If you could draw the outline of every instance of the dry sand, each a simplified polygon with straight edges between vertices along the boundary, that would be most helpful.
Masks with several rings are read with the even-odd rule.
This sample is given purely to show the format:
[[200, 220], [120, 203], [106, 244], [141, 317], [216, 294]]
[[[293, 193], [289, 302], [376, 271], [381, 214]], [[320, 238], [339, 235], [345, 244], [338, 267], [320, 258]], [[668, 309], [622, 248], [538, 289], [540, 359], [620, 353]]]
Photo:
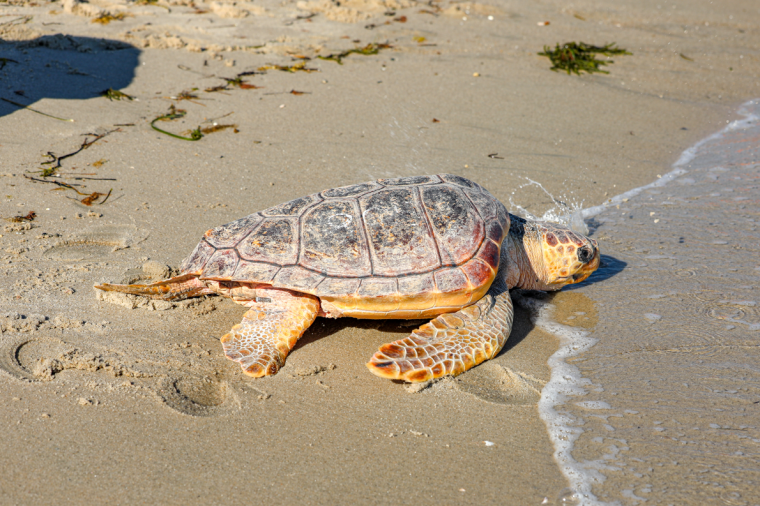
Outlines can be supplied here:
[[[476, 180], [505, 202], [539, 215], [555, 204], [530, 178], [564, 201], [590, 207], [666, 173], [682, 151], [735, 118], [737, 105], [760, 94], [760, 13], [754, 1], [603, 2], [475, 3], [354, 0], [347, 2], [71, 2], [0, 2], [0, 96], [72, 122], [63, 122], [0, 101], [0, 218], [37, 213], [30, 228], [6, 222], [0, 242], [0, 369], [0, 468], [0, 503], [211, 503], [252, 501], [287, 504], [360, 503], [555, 503], [568, 483], [553, 458], [554, 449], [535, 406], [550, 373], [546, 362], [559, 345], [554, 337], [532, 324], [529, 311], [517, 308], [516, 327], [504, 353], [461, 377], [418, 390], [371, 376], [363, 365], [378, 346], [409, 333], [409, 323], [318, 319], [276, 377], [251, 381], [223, 357], [218, 338], [239, 321], [243, 309], [218, 297], [172, 307], [110, 304], [94, 297], [93, 283], [163, 275], [189, 253], [205, 230], [283, 201], [326, 188], [382, 177], [451, 172]], [[598, 44], [616, 42], [634, 55], [616, 57], [608, 75], [574, 76], [550, 72], [548, 59], [535, 55], [543, 46], [571, 40]], [[73, 191], [25, 179], [53, 154], [61, 156], [110, 131], [90, 147], [61, 162], [62, 179], [85, 194], [113, 192], [103, 205], [84, 206]], [[582, 328], [593, 328], [603, 310], [587, 292], [592, 284], [553, 299], [560, 314], [586, 313]], [[172, 133], [227, 124], [236, 125], [192, 143], [161, 135], [149, 126], [173, 104], [188, 111], [184, 119], [157, 124]], [[300, 55], [315, 73], [269, 71], [242, 77], [252, 88], [204, 91], [269, 64], [294, 65]], [[393, 45], [374, 56], [351, 54], [341, 64], [315, 58], [372, 42]], [[635, 229], [620, 229], [602, 241], [602, 248], [644, 237]], [[98, 95], [107, 88], [119, 89], [136, 99], [112, 101]], [[105, 25], [91, 22], [100, 15], [126, 15]], [[648, 497], [658, 505], [668, 494], [654, 491]], [[184, 90], [197, 99], [176, 100]]]

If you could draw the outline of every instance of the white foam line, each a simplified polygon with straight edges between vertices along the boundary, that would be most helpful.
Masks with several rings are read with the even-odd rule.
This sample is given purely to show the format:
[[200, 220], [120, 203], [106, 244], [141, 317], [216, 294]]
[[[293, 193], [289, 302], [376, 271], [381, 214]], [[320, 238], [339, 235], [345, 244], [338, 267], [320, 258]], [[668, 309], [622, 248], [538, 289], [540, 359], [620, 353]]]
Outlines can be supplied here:
[[[538, 406], [540, 416], [545, 423], [555, 450], [554, 456], [563, 474], [569, 482], [580, 506], [604, 506], [619, 505], [619, 502], [607, 503], [600, 501], [592, 492], [592, 486], [606, 478], [598, 471], [575, 460], [571, 454], [574, 443], [584, 431], [576, 425], [578, 420], [566, 411], [559, 411], [557, 407], [567, 404], [571, 397], [585, 396], [587, 387], [591, 385], [591, 380], [584, 378], [577, 367], [567, 363], [567, 359], [577, 356], [594, 346], [598, 340], [590, 337], [590, 333], [562, 325], [550, 320], [546, 314], [552, 306], [533, 299], [518, 296], [518, 302], [532, 311], [535, 325], [557, 336], [560, 341], [560, 348], [547, 360], [551, 370], [550, 380], [542, 390]], [[683, 152], [671, 171], [652, 183], [620, 194], [599, 205], [581, 210], [581, 217], [586, 218], [598, 215], [610, 206], [619, 204], [625, 199], [629, 199], [648, 189], [659, 187], [688, 172], [685, 167], [697, 157], [700, 149], [704, 144], [721, 137], [728, 132], [748, 127], [760, 117], [750, 111], [747, 107], [760, 104], [760, 100], [752, 100], [742, 105], [738, 112], [744, 119], [733, 121], [720, 131], [700, 141]]]
[[673, 165], [673, 169], [663, 176], [650, 184], [633, 189], [613, 197], [606, 202], [596, 206], [584, 209], [580, 211], [581, 215], [584, 219], [598, 215], [610, 206], [618, 205], [624, 201], [638, 195], [642, 192], [648, 189], [663, 186], [674, 179], [688, 172], [684, 167], [690, 163], [697, 155], [698, 151], [704, 144], [721, 137], [726, 133], [731, 131], [748, 127], [752, 122], [757, 121], [760, 117], [746, 109], [752, 105], [757, 105], [760, 101], [758, 100], [753, 100], [743, 104], [737, 113], [746, 117], [745, 118], [731, 122], [722, 130], [700, 141], [683, 152], [679, 158]]
[[578, 419], [566, 411], [558, 411], [556, 407], [568, 403], [571, 398], [586, 395], [586, 387], [591, 386], [591, 381], [583, 377], [577, 367], [568, 363], [567, 359], [586, 351], [596, 344], [598, 340], [590, 337], [590, 333], [559, 324], [551, 320], [547, 314], [552, 309], [551, 305], [535, 299], [526, 298], [516, 294], [516, 302], [530, 310], [532, 314], [531, 320], [534, 325], [558, 337], [560, 341], [559, 349], [547, 360], [551, 373], [549, 381], [542, 390], [538, 406], [540, 416], [544, 422], [555, 450], [554, 457], [580, 504], [592, 506], [604, 506], [617, 503], [601, 503], [592, 493], [591, 488], [593, 484], [604, 480], [604, 476], [596, 470], [590, 469], [575, 460], [571, 454], [575, 442], [584, 431], [577, 426]]

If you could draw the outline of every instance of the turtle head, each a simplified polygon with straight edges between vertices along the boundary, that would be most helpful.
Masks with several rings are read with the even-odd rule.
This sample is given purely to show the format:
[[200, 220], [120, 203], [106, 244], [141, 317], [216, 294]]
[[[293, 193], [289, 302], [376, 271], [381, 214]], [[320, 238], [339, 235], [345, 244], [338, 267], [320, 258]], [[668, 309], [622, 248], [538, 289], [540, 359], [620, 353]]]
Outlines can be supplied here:
[[600, 265], [600, 252], [596, 241], [575, 232], [566, 227], [552, 223], [537, 221], [529, 221], [510, 214], [511, 221], [510, 232], [506, 240], [510, 241], [509, 248], [502, 248], [508, 256], [507, 284], [518, 288], [551, 291], [559, 290], [566, 285], [585, 281]]

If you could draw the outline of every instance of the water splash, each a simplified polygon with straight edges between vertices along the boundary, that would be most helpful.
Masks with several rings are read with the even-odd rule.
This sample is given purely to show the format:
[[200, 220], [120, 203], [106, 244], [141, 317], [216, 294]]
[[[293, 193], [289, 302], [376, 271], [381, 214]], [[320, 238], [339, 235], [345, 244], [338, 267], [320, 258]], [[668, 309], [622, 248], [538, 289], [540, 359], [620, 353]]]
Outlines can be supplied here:
[[552, 222], [567, 226], [574, 231], [584, 235], [588, 235], [589, 230], [583, 218], [583, 199], [579, 202], [574, 198], [568, 202], [558, 199], [547, 190], [542, 184], [527, 177], [523, 177], [528, 182], [518, 187], [518, 190], [530, 186], [535, 186], [545, 193], [553, 202], [553, 206], [544, 212], [542, 216], [535, 216], [524, 208], [515, 202], [511, 196], [509, 200], [511, 208], [518, 214], [527, 219]]

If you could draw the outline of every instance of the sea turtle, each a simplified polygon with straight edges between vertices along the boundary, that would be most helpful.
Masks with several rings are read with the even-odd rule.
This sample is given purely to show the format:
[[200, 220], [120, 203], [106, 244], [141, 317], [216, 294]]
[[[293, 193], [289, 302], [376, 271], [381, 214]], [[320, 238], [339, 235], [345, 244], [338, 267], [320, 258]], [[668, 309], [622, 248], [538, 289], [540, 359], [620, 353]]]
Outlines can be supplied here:
[[97, 284], [96, 288], [171, 300], [210, 294], [224, 295], [249, 308], [241, 323], [221, 338], [226, 358], [239, 362], [245, 374], [256, 377], [275, 374], [284, 364], [286, 357], [317, 316], [380, 319], [411, 319], [434, 318], [404, 339], [381, 346], [366, 366], [380, 377], [416, 382], [461, 373], [499, 353], [511, 332], [513, 312], [509, 289], [557, 290], [566, 285], [586, 279], [599, 265], [598, 243], [561, 226], [545, 222], [529, 221], [509, 214], [501, 202], [476, 183], [456, 175], [444, 174], [379, 180], [326, 190], [261, 211], [206, 232], [192, 254], [182, 262], [178, 276], [148, 285]]

